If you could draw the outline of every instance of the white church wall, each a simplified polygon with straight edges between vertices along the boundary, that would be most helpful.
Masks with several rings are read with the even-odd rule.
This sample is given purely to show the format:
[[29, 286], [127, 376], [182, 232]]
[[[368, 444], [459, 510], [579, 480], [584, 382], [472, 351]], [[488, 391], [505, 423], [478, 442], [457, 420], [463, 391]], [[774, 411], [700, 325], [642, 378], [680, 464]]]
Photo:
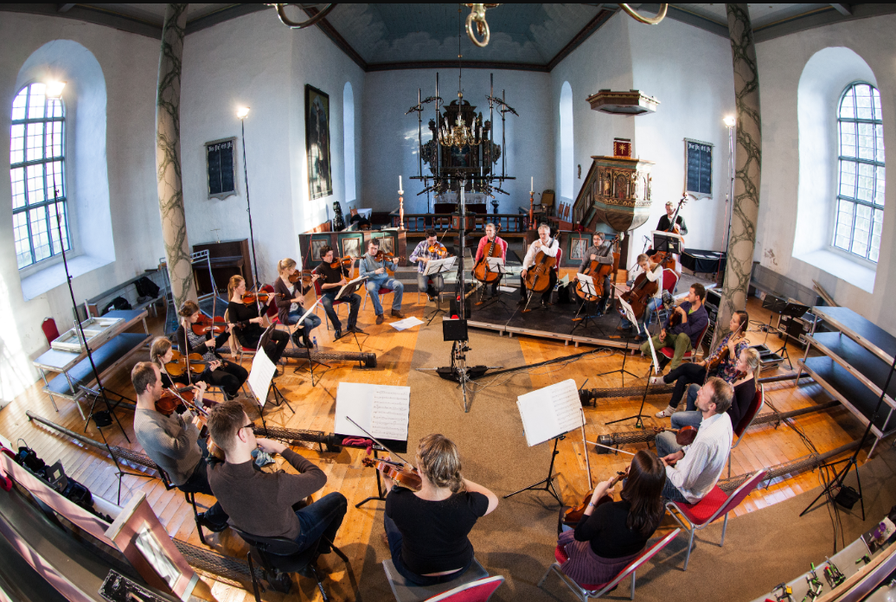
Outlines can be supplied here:
[[[245, 121], [249, 187], [257, 263], [263, 282], [277, 278], [276, 261], [287, 256], [299, 259], [297, 235], [333, 217], [332, 201], [344, 203], [343, 130], [342, 91], [347, 80], [352, 83], [356, 106], [363, 93], [363, 72], [316, 28], [296, 32], [285, 27], [268, 10], [223, 23], [187, 36], [184, 55], [183, 101], [181, 116], [185, 203], [190, 243], [249, 238], [240, 122], [236, 115], [237, 106], [252, 107]], [[309, 200], [305, 143], [305, 83], [329, 94], [331, 155], [333, 194], [313, 201]], [[209, 200], [205, 175], [205, 142], [237, 136], [237, 195], [223, 200]]]
[[[398, 204], [398, 175], [403, 177], [405, 213], [428, 213], [427, 195], [416, 196], [424, 187], [421, 181], [409, 179], [418, 174], [418, 121], [415, 113], [404, 115], [405, 111], [416, 104], [418, 87], [424, 99], [435, 95], [435, 69], [417, 69], [366, 73], [361, 125], [363, 154], [360, 161], [362, 177], [358, 189], [358, 206], [371, 207], [376, 211], [392, 211]], [[506, 173], [517, 178], [499, 186], [510, 195], [496, 194], [500, 213], [516, 213], [518, 207], [529, 205], [530, 178], [534, 178], [536, 192], [554, 187], [553, 142], [554, 107], [550, 103], [550, 75], [546, 73], [503, 70], [465, 69], [463, 73], [463, 97], [488, 119], [489, 75], [494, 73], [494, 94], [500, 98], [502, 90], [506, 91], [506, 101], [520, 116], [506, 115], [506, 149], [503, 148]], [[458, 69], [439, 69], [440, 94], [445, 104], [457, 99]], [[432, 138], [427, 123], [434, 117], [433, 103], [428, 103], [423, 114], [423, 143]], [[501, 121], [495, 111], [495, 142], [501, 145]], [[495, 170], [501, 172], [500, 158]], [[358, 95], [356, 91], [355, 102], [358, 107]], [[424, 173], [430, 172], [424, 163]]]
[[100, 26], [70, 20], [6, 12], [0, 22], [0, 37], [3, 41], [3, 51], [0, 55], [0, 129], [0, 153], [3, 176], [0, 180], [0, 271], [0, 315], [4, 316], [1, 329], [0, 379], [3, 383], [0, 394], [6, 400], [39, 377], [29, 361], [44, 351], [48, 346], [40, 327], [44, 317], [54, 317], [60, 330], [70, 328], [73, 322], [68, 287], [63, 283], [29, 300], [23, 296], [21, 280], [16, 264], [12, 228], [9, 152], [10, 111], [19, 72], [25, 62], [37, 49], [55, 39], [75, 41], [91, 52], [99, 63], [106, 84], [106, 153], [110, 218], [114, 233], [114, 262], [75, 277], [72, 284], [79, 303], [155, 265], [163, 251], [156, 193], [154, 161], [154, 103], [159, 51], [159, 41]]
[[[896, 319], [889, 301], [896, 293], [896, 278], [891, 267], [896, 259], [896, 241], [892, 238], [896, 228], [896, 215], [891, 208], [885, 211], [880, 257], [872, 292], [849, 283], [824, 270], [791, 256], [796, 234], [798, 200], [802, 166], [799, 150], [801, 144], [798, 126], [798, 86], [805, 66], [818, 51], [831, 47], [843, 47], [852, 50], [864, 60], [876, 77], [883, 104], [885, 145], [892, 149], [896, 123], [894, 108], [896, 96], [896, 73], [891, 33], [896, 23], [896, 16], [882, 16], [871, 19], [851, 21], [797, 33], [757, 44], [763, 129], [761, 195], [755, 259], [764, 267], [809, 288], [816, 280], [831, 294], [837, 303], [850, 308], [891, 332], [896, 332]], [[896, 194], [891, 185], [886, 195], [888, 207], [896, 201]], [[891, 149], [887, 154], [888, 167], [896, 163]], [[818, 231], [815, 236], [828, 238], [831, 233]]]

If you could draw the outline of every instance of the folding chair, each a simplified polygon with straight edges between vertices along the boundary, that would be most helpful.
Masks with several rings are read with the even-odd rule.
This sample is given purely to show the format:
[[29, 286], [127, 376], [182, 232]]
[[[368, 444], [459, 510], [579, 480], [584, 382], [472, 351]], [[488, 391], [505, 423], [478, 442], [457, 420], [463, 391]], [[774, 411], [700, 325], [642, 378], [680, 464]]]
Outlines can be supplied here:
[[[698, 352], [702, 341], [709, 327], [709, 323], [708, 323], [701, 332], [698, 337], [696, 346], [683, 354], [682, 359], [684, 361], [692, 361]], [[670, 347], [663, 347], [658, 351], [670, 361], [674, 356], [674, 349]]]
[[[230, 334], [229, 343], [230, 345], [231, 355], [237, 363], [241, 363], [244, 356], [252, 356], [256, 353], [256, 349], [243, 346], [239, 341], [234, 328], [232, 328]], [[229, 323], [229, 310], [225, 310], [224, 317], [225, 323]]]
[[[390, 293], [395, 293], [392, 289], [381, 287], [378, 289], [378, 293], [381, 297], [380, 302], [384, 312], [385, 313], [386, 304], [385, 304], [383, 296]], [[366, 289], [366, 285], [364, 290], [368, 292], [364, 297], [362, 309], [366, 309], [366, 304], [367, 300], [370, 295], [370, 291]], [[419, 296], [420, 292], [418, 289], [418, 303], [419, 301]]]
[[489, 577], [468, 583], [460, 586], [429, 599], [427, 602], [487, 602], [495, 591], [504, 581], [504, 577], [499, 575], [497, 576]]
[[676, 529], [645, 549], [611, 581], [605, 584], [578, 584], [563, 572], [561, 565], [568, 557], [559, 545], [555, 550], [555, 556], [557, 560], [549, 566], [545, 574], [539, 582], [537, 587], [542, 587], [547, 578], [552, 571], [557, 573], [562, 580], [582, 602], [586, 602], [590, 598], [598, 598], [615, 589], [622, 580], [630, 574], [631, 582], [630, 599], [634, 599], [636, 583], [636, 571], [680, 534], [681, 529]]
[[686, 571], [696, 531], [704, 528], [721, 516], [725, 516], [720, 544], [722, 548], [727, 527], [728, 513], [739, 505], [768, 474], [767, 470], [763, 469], [756, 472], [746, 481], [729, 495], [716, 486], [702, 499], [695, 504], [689, 504], [671, 501], [667, 502], [666, 506], [670, 513], [681, 526], [690, 533], [689, 545], [683, 569]]
[[[731, 448], [731, 452], [737, 447], [745, 432], [752, 423], [764, 404], [764, 385], [760, 384], [749, 407], [733, 430], [736, 438]], [[728, 476], [730, 479], [731, 473], [731, 454], [729, 452], [728, 463]]]
[[679, 279], [678, 275], [675, 271], [668, 268], [663, 269], [663, 277], [662, 290], [667, 291], [671, 294], [674, 294], [674, 290], [676, 286]]
[[463, 587], [489, 578], [488, 573], [475, 558], [470, 568], [457, 578], [447, 582], [429, 586], [421, 586], [408, 581], [396, 570], [392, 560], [388, 558], [382, 562], [383, 567], [392, 592], [397, 602], [420, 602], [425, 600], [444, 599], [438, 596], [458, 590]]
[[[315, 280], [313, 284], [315, 289], [316, 296], [320, 299], [323, 295], [322, 286], [320, 280]], [[332, 304], [335, 312], [336, 312], [338, 316], [338, 309], [340, 305], [347, 303], [347, 301], [343, 299], [344, 300], [334, 300]], [[325, 316], [324, 322], [328, 331], [330, 330], [330, 322], [328, 316]]]

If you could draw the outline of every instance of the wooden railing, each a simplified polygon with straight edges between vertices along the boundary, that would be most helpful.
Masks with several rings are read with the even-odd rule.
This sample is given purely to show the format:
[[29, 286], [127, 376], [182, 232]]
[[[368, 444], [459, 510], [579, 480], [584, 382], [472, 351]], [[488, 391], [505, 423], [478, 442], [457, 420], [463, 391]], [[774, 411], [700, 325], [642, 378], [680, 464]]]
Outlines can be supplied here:
[[[468, 214], [467, 225], [469, 232], [484, 232], [486, 223], [494, 223], [498, 225], [501, 234], [524, 234], [529, 228], [528, 215], [506, 214]], [[438, 232], [455, 229], [460, 222], [460, 216], [456, 214], [404, 214], [405, 229], [409, 232], [422, 232], [429, 228], [433, 228]], [[399, 216], [394, 212], [391, 216], [391, 226], [397, 228], [399, 225]]]

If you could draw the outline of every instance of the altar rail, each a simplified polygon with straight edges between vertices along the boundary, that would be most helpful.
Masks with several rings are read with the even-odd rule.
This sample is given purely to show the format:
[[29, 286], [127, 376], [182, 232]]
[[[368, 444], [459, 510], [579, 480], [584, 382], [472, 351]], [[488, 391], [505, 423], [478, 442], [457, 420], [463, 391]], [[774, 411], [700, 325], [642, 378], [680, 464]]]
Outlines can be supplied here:
[[[529, 230], [529, 224], [528, 215], [506, 214], [468, 214], [466, 221], [467, 231], [472, 232], [484, 232], [485, 224], [490, 222], [498, 225], [501, 234], [514, 233], [522, 234]], [[460, 214], [404, 214], [405, 229], [409, 232], [422, 232], [430, 228], [440, 231], [459, 229], [461, 218]], [[392, 227], [397, 228], [400, 220], [397, 210], [390, 214]]]

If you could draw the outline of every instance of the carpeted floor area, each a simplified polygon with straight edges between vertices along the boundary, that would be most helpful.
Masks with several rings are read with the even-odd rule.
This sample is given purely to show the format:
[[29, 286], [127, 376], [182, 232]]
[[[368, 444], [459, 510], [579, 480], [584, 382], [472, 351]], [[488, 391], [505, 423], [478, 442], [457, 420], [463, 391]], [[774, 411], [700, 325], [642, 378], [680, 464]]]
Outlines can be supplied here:
[[[574, 600], [573, 594], [552, 575], [543, 590], [535, 586], [552, 560], [556, 539], [557, 503], [545, 492], [525, 492], [505, 501], [502, 496], [545, 478], [552, 453], [550, 443], [527, 448], [515, 397], [532, 389], [530, 378], [523, 372], [511, 377], [484, 377], [471, 387], [470, 412], [464, 414], [461, 391], [455, 383], [441, 379], [434, 373], [415, 370], [449, 365], [451, 344], [442, 341], [441, 326], [435, 323], [420, 331], [408, 383], [412, 390], [408, 448], [411, 459], [419, 437], [432, 432], [442, 433], [458, 443], [463, 459], [465, 476], [492, 489], [502, 499], [497, 511], [479, 521], [470, 536], [480, 563], [492, 574], [502, 574], [507, 581], [495, 594], [492, 600]], [[680, 536], [638, 574], [637, 600], [752, 600], [779, 582], [791, 579], [833, 552], [831, 519], [825, 506], [798, 520], [798, 515], [819, 492], [815, 491], [730, 521], [724, 548], [717, 547], [721, 534], [721, 521], [698, 534], [687, 573], [681, 570], [688, 538]], [[861, 468], [868, 521], [861, 522], [858, 508], [841, 514], [847, 544], [869, 528], [896, 503], [896, 452], [886, 443], [876, 458]], [[393, 599], [380, 562], [390, 555], [381, 535], [384, 503], [374, 502], [352, 512], [375, 512], [374, 525], [359, 581], [364, 601]], [[467, 365], [520, 366], [525, 361], [517, 340], [472, 330]], [[608, 599], [628, 599], [628, 580]], [[663, 528], [673, 525], [668, 516]]]

